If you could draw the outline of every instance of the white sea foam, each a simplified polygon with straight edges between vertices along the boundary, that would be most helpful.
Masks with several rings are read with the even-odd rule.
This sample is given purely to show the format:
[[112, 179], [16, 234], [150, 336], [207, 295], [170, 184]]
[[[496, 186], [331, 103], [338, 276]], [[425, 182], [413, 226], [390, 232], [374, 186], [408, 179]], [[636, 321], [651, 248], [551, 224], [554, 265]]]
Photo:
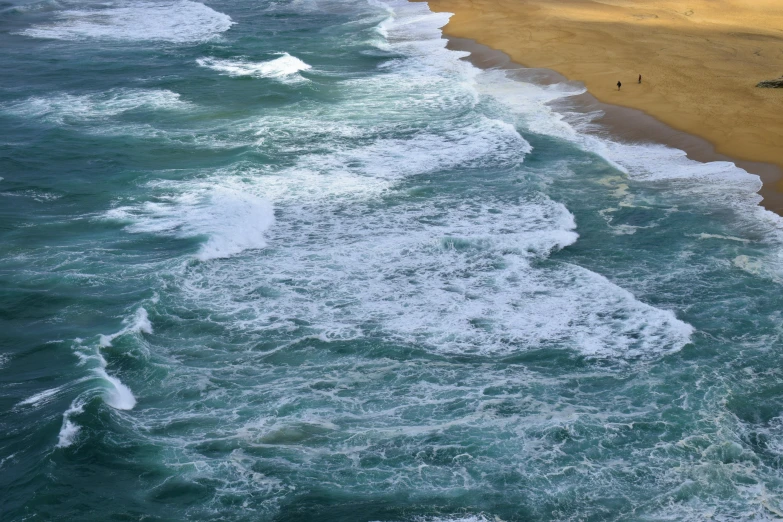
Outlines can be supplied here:
[[56, 447], [63, 448], [71, 446], [75, 440], [80, 431], [80, 427], [74, 422], [68, 418], [64, 418], [62, 426], [58, 435], [58, 442]]
[[142, 333], [151, 334], [153, 333], [152, 325], [148, 317], [148, 313], [146, 309], [140, 306], [132, 317], [123, 321], [126, 325], [123, 329], [113, 334], [107, 335], [100, 335], [99, 340], [100, 347], [111, 347], [113, 340], [123, 335], [130, 333], [138, 334]]
[[108, 212], [105, 217], [131, 222], [127, 230], [133, 233], [147, 233], [168, 234], [180, 237], [208, 236], [208, 240], [202, 246], [197, 256], [201, 260], [229, 257], [245, 250], [263, 248], [266, 244], [264, 234], [274, 221], [273, 207], [265, 200], [237, 189], [215, 186], [205, 182], [193, 185], [191, 191], [171, 196], [164, 196], [153, 202], [148, 202], [140, 207], [118, 207]]
[[[151, 183], [150, 188], [161, 195], [148, 202], [122, 204], [105, 216], [127, 222], [128, 232], [206, 237], [198, 257], [203, 260], [229, 256], [273, 242], [275, 252], [237, 264], [194, 271], [182, 283], [194, 306], [214, 308], [243, 320], [234, 326], [241, 330], [290, 330], [294, 318], [306, 318], [317, 337], [345, 339], [361, 336], [370, 329], [396, 341], [424, 345], [440, 352], [498, 354], [545, 347], [571, 347], [590, 357], [647, 357], [678, 350], [689, 341], [692, 328], [667, 311], [648, 306], [601, 276], [569, 264], [540, 268], [535, 262], [577, 240], [573, 216], [563, 206], [541, 195], [458, 204], [447, 194], [384, 209], [383, 197], [405, 180], [452, 169], [514, 168], [531, 149], [511, 122], [470, 113], [479, 100], [480, 72], [446, 49], [437, 29], [447, 18], [429, 13], [425, 4], [395, 3], [379, 27], [385, 45], [407, 57], [389, 62], [384, 75], [347, 80], [344, 87], [351, 93], [335, 109], [336, 119], [347, 113], [369, 126], [351, 133], [366, 139], [328, 141], [323, 150], [301, 153], [293, 166], [277, 170], [239, 165], [219, 170], [206, 180]], [[265, 152], [293, 133], [286, 119], [260, 121]], [[537, 102], [515, 107], [530, 121], [543, 115], [555, 119], [545, 102], [563, 94], [554, 89], [542, 89]], [[250, 303], [234, 298], [261, 284], [274, 288], [276, 300]], [[406, 135], [398, 124], [403, 110], [407, 121], [427, 121], [426, 127]], [[318, 130], [324, 117], [321, 111], [308, 125]], [[275, 223], [269, 201], [274, 201], [279, 217]]]
[[178, 1], [113, 3], [98, 5], [91, 9], [76, 9], [61, 11], [56, 22], [34, 26], [23, 31], [23, 35], [39, 38], [66, 40], [97, 39], [128, 41], [138, 41], [153, 40], [180, 43], [198, 42], [213, 39], [229, 29], [234, 23], [228, 15], [216, 11], [201, 3], [187, 0]]
[[48, 389], [33, 395], [19, 402], [15, 407], [26, 406], [37, 408], [39, 408], [49, 403], [64, 392], [76, 385], [89, 379], [85, 377], [51, 389]]
[[117, 378], [108, 374], [103, 368], [98, 368], [93, 371], [106, 383], [104, 395], [104, 401], [113, 408], [121, 410], [130, 410], [135, 406], [136, 400], [130, 389]]
[[[100, 393], [105, 403], [116, 409], [123, 410], [130, 410], [136, 405], [136, 400], [130, 388], [115, 376], [109, 374], [106, 369], [108, 364], [101, 351], [102, 348], [110, 348], [115, 339], [129, 334], [138, 336], [143, 333], [150, 335], [154, 332], [146, 308], [139, 307], [132, 316], [122, 322], [126, 325], [116, 333], [107, 335], [100, 335], [97, 347], [82, 344], [81, 340], [76, 340], [75, 353], [80, 358], [80, 365], [86, 365], [91, 368], [92, 377], [98, 379], [100, 385], [96, 391]], [[79, 430], [70, 422], [67, 427], [71, 430]], [[65, 421], [63, 429], [67, 428]], [[89, 380], [84, 378], [79, 381]]]
[[180, 99], [180, 95], [169, 90], [153, 90], [120, 88], [98, 93], [83, 95], [74, 95], [62, 93], [44, 97], [33, 97], [17, 102], [0, 105], [1, 111], [21, 117], [43, 119], [58, 124], [87, 121], [114, 117], [130, 111], [146, 110], [151, 111], [179, 111], [192, 109], [192, 105]]
[[[248, 249], [260, 249], [267, 245], [264, 234], [274, 221], [274, 216], [271, 205], [261, 199], [246, 195], [241, 195], [228, 191], [216, 191], [211, 198], [212, 206], [206, 215], [198, 214], [190, 216], [193, 230], [208, 230], [211, 238], [202, 246], [197, 258], [205, 260], [229, 257]], [[207, 220], [212, 220], [212, 225], [208, 224]]]
[[[496, 517], [490, 518], [482, 514], [476, 515], [465, 515], [443, 516], [436, 516], [432, 517], [422, 516], [413, 517], [412, 522], [504, 522], [502, 518]], [[374, 521], [377, 522], [386, 522], [384, 521]]]
[[733, 266], [755, 276], [762, 278], [767, 279], [779, 284], [783, 283], [783, 253], [778, 251], [777, 256], [767, 256], [761, 257], [749, 256], [744, 254], [734, 257], [731, 262]]
[[18, 406], [34, 405], [37, 406], [43, 403], [48, 402], [57, 394], [62, 391], [63, 386], [51, 389], [50, 389], [33, 395], [19, 402]]
[[58, 437], [58, 442], [56, 447], [61, 448], [65, 448], [71, 446], [75, 441], [80, 431], [80, 426], [71, 418], [75, 415], [77, 415], [83, 412], [83, 404], [77, 399], [72, 402], [70, 407], [63, 413], [63, 422]]
[[[106, 368], [108, 364], [106, 360], [98, 348], [91, 350], [87, 347], [80, 346], [76, 353], [80, 360], [80, 365], [89, 365], [91, 368], [92, 379], [97, 378], [101, 385], [83, 395], [88, 397], [95, 393], [100, 393], [105, 403], [116, 409], [125, 410], [131, 409], [136, 405], [136, 400], [132, 392], [128, 386], [122, 383], [120, 379], [107, 373]], [[88, 378], [82, 379], [82, 382], [91, 378]]]
[[[256, 167], [248, 169], [243, 165], [218, 171], [212, 179], [195, 182], [158, 182], [151, 187], [169, 193], [142, 204], [119, 206], [105, 213], [105, 218], [129, 222], [127, 230], [133, 233], [151, 233], [190, 237], [201, 235], [209, 237], [196, 257], [202, 260], [232, 256], [245, 250], [263, 248], [266, 244], [265, 234], [275, 221], [270, 201], [290, 201], [300, 205], [302, 200], [322, 200], [337, 197], [377, 197], [399, 180], [406, 177], [458, 166], [477, 167], [491, 163], [498, 165], [505, 161], [510, 165], [520, 161], [531, 146], [510, 125], [501, 121], [481, 118], [443, 135], [420, 133], [408, 139], [381, 139], [362, 147], [336, 146], [332, 154], [307, 154], [302, 156], [295, 165], [280, 172], [270, 173]], [[257, 179], [259, 183], [247, 182], [248, 174]]]
[[412, 520], [416, 522], [504, 522], [500, 517], [489, 517], [483, 514], [478, 514], [476, 515], [464, 515], [446, 516], [424, 517], [416, 517]]
[[718, 239], [739, 242], [747, 244], [751, 242], [751, 240], [743, 238], [737, 237], [718, 234], [701, 233], [699, 234], [686, 234], [687, 236], [692, 237], [696, 237], [701, 240], [714, 239]]
[[311, 66], [299, 59], [287, 53], [282, 53], [281, 57], [262, 62], [252, 62], [240, 60], [224, 60], [212, 58], [201, 58], [196, 61], [201, 66], [206, 67], [234, 77], [243, 77], [270, 78], [285, 81], [300, 81], [304, 79], [298, 72], [311, 69]]
[[[692, 328], [674, 317], [673, 313], [645, 305], [601, 276], [575, 266], [562, 265], [543, 270], [532, 267], [531, 261], [576, 241], [573, 219], [562, 206], [543, 200], [524, 202], [517, 208], [496, 204], [494, 208], [466, 205], [447, 210], [437, 205], [395, 207], [395, 214], [342, 213], [340, 220], [319, 218], [319, 236], [291, 241], [291, 233], [317, 216], [309, 213], [317, 209], [281, 207], [283, 217], [274, 231], [277, 252], [263, 261], [208, 275], [226, 298], [211, 293], [203, 283], [186, 286], [194, 298], [238, 315], [250, 305], [258, 318], [236, 327], [258, 329], [288, 328], [288, 318], [306, 317], [313, 326], [338, 338], [355, 337], [372, 325], [390, 339], [428, 346], [443, 352], [503, 353], [550, 346], [570, 346], [591, 357], [645, 357], [676, 350], [689, 341]], [[256, 274], [264, 274], [264, 284], [275, 289], [277, 298], [267, 304], [239, 302], [227, 296], [246, 294], [245, 285], [259, 284]], [[286, 245], [279, 242], [284, 236], [292, 243]], [[285, 281], [299, 281], [292, 287]]]
[[2, 458], [0, 458], [0, 468], [1, 470], [4, 466], [6, 462], [13, 462], [13, 460], [16, 455], [16, 453], [12, 453], [12, 454], [6, 456]]
[[[460, 165], [482, 165], [482, 154], [498, 163], [520, 161], [529, 147], [509, 125], [481, 119], [480, 124], [455, 131], [455, 144], [442, 137], [416, 136], [415, 141], [383, 140], [362, 147], [306, 156], [295, 167], [276, 174], [257, 173], [256, 182], [235, 182], [233, 190], [254, 191], [278, 202], [281, 219], [270, 233], [279, 253], [267, 259], [268, 265], [251, 264], [213, 275], [212, 284], [187, 286], [207, 302], [239, 314], [238, 303], [204, 290], [214, 284], [226, 296], [246, 293], [241, 287], [265, 273], [266, 283], [275, 286], [280, 296], [267, 311], [255, 305], [258, 321], [244, 321], [240, 328], [286, 328], [284, 317], [306, 317], [329, 338], [351, 338], [362, 334], [363, 324], [380, 324], [391, 338], [430, 345], [437, 350], [499, 352], [568, 342], [589, 356], [644, 356], [675, 350], [687, 342], [692, 329], [667, 312], [637, 302], [632, 295], [587, 270], [566, 266], [545, 273], [532, 268], [528, 261], [575, 242], [574, 219], [563, 206], [539, 197], [512, 205], [499, 201], [490, 204], [450, 206], [446, 200], [419, 205], [410, 204], [377, 214], [364, 211], [364, 205], [393, 187], [398, 180]], [[277, 287], [274, 281], [299, 280], [306, 276], [305, 285], [314, 296], [328, 296], [328, 303]], [[343, 210], [338, 221], [331, 217], [333, 207], [349, 201], [358, 206], [354, 213]], [[298, 239], [296, 230], [307, 230], [306, 223], [318, 223], [318, 235]], [[213, 184], [239, 179], [224, 172]], [[503, 268], [488, 272], [486, 267], [495, 264]]]

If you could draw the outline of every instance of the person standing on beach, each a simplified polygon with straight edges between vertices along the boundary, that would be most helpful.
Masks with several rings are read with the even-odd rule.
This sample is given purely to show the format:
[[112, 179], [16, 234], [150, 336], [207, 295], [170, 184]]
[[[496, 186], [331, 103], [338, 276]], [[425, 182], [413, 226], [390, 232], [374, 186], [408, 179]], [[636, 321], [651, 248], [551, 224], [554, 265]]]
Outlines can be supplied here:
[[642, 82], [642, 75], [640, 74], [638, 78], [638, 83], [641, 84]]
[[622, 86], [621, 81], [618, 81], [617, 83], [618, 91], [620, 91], [621, 87]]

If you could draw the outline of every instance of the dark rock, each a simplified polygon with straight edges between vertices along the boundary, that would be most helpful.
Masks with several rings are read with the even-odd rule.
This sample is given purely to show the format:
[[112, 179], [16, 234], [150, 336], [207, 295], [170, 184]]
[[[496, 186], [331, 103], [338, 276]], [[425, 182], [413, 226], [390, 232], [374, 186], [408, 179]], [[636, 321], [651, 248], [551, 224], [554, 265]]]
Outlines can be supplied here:
[[783, 88], [783, 76], [781, 78], [759, 82], [755, 87], [764, 88]]

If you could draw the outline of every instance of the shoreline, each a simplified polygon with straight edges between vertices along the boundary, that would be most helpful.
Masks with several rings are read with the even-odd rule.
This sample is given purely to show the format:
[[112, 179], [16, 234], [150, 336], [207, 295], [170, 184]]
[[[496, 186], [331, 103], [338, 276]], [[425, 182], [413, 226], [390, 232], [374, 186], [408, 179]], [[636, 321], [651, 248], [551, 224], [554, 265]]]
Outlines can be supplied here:
[[[588, 112], [600, 111], [604, 114], [594, 120], [595, 129], [586, 133], [606, 137], [610, 137], [626, 143], [642, 143], [659, 144], [684, 151], [688, 158], [703, 163], [718, 161], [727, 161], [760, 178], [763, 186], [757, 193], [763, 198], [759, 206], [783, 216], [783, 170], [777, 164], [739, 159], [717, 152], [715, 145], [704, 138], [672, 127], [641, 110], [603, 102], [588, 90], [581, 94], [569, 97], [559, 105], [568, 104], [569, 111]], [[552, 69], [527, 67], [517, 63], [506, 52], [491, 47], [469, 38], [459, 37], [448, 34], [444, 27], [443, 34], [448, 49], [471, 53], [464, 59], [480, 69], [492, 69], [517, 70], [524, 74], [526, 80], [545, 85], [572, 81]]]

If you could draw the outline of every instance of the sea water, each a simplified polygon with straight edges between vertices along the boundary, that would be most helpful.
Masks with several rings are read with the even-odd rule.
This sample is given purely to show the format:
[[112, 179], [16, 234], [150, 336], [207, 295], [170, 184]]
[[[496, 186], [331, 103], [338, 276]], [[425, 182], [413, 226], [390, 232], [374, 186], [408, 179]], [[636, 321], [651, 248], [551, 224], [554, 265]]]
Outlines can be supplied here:
[[507, 70], [478, 70], [450, 49], [439, 31], [450, 15], [431, 13], [426, 4], [392, 0], [193, 1], [189, 0], [7, 1], [0, 3], [0, 479], [1, 520], [427, 521], [772, 520], [783, 516], [782, 221], [759, 206], [759, 180], [729, 163], [696, 163], [675, 149], [602, 138], [584, 131], [595, 116], [552, 110], [583, 90], [577, 84], [538, 85], [513, 78]]

